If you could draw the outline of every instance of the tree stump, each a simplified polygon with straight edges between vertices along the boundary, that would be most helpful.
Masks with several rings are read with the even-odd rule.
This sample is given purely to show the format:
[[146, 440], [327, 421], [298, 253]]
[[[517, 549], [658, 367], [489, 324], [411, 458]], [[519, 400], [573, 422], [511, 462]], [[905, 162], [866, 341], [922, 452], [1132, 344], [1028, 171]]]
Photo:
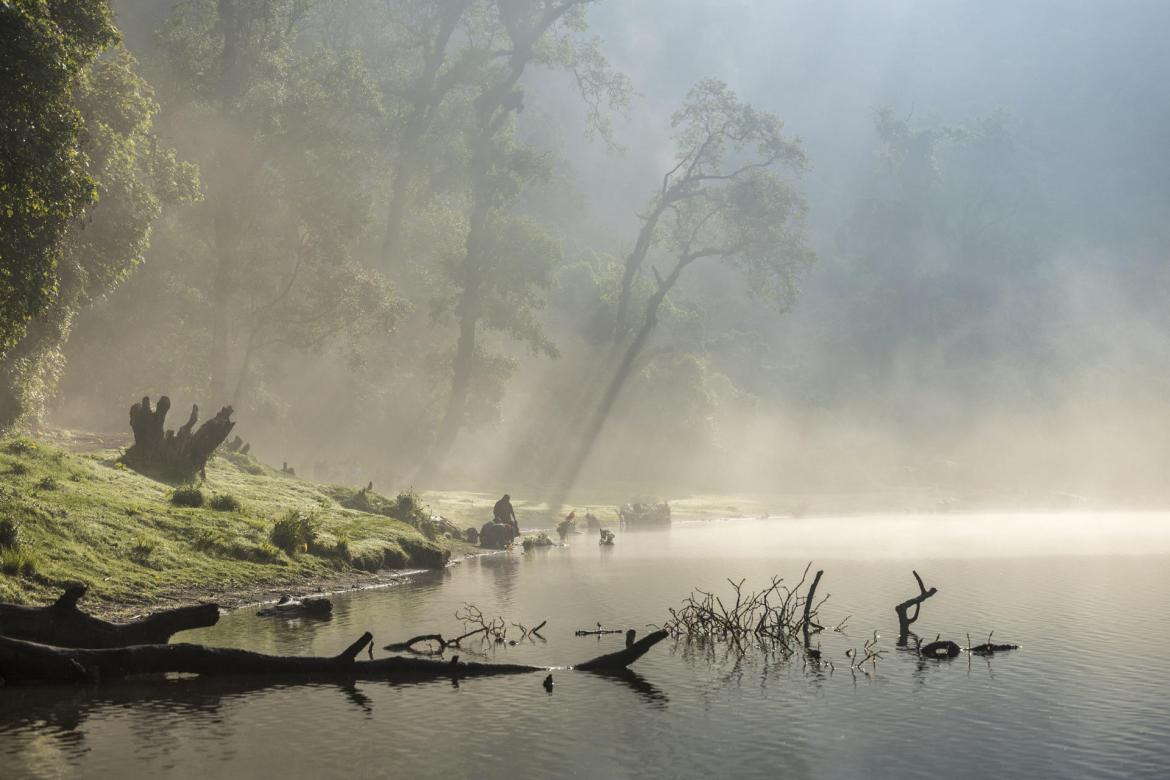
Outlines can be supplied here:
[[171, 405], [168, 396], [161, 396], [152, 411], [149, 397], [144, 397], [130, 408], [130, 424], [136, 441], [123, 457], [124, 462], [140, 470], [155, 471], [180, 479], [189, 479], [198, 474], [205, 477], [205, 465], [215, 449], [225, 441], [235, 424], [230, 418], [233, 411], [232, 406], [225, 406], [212, 418], [206, 421], [195, 431], [195, 425], [198, 420], [198, 405], [193, 405], [188, 421], [178, 431], [170, 430], [164, 432], [164, 422]]

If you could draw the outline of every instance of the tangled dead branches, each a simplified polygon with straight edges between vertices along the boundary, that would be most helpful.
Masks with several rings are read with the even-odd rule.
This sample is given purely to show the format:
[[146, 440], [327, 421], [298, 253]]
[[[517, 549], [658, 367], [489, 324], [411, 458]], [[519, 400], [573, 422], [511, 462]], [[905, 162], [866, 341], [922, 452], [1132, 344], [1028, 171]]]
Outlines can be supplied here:
[[819, 609], [829, 597], [815, 601], [815, 591], [822, 572], [817, 572], [807, 592], [802, 592], [812, 563], [805, 569], [799, 582], [790, 588], [780, 576], [773, 576], [769, 585], [760, 591], [745, 591], [744, 581], [728, 580], [733, 592], [734, 600], [729, 596], [726, 604], [721, 596], [697, 589], [689, 595], [678, 609], [670, 609], [670, 618], [663, 627], [675, 637], [726, 642], [737, 651], [744, 651], [751, 643], [789, 653], [808, 645], [808, 635], [824, 629], [817, 621]]
[[[427, 634], [414, 637], [404, 641], [384, 646], [385, 650], [393, 652], [408, 652], [420, 655], [442, 655], [449, 647], [464, 649], [461, 643], [474, 637], [479, 638], [481, 646], [485, 644], [504, 644], [507, 640], [507, 623], [503, 617], [487, 618], [479, 607], [471, 604], [465, 604], [455, 613], [455, 618], [463, 623], [465, 633], [453, 638], [448, 639], [439, 634]], [[547, 620], [530, 629], [518, 623], [511, 624], [522, 632], [521, 639], [544, 638], [539, 632], [546, 625]]]

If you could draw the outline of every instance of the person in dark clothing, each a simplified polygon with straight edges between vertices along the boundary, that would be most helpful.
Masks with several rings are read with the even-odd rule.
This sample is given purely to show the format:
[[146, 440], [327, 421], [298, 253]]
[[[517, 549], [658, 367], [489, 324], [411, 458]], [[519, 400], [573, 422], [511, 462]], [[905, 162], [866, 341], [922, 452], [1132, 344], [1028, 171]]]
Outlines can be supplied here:
[[510, 495], [506, 494], [494, 505], [493, 513], [495, 521], [502, 523], [511, 527], [515, 536], [519, 535], [518, 523], [514, 509], [510, 501]]

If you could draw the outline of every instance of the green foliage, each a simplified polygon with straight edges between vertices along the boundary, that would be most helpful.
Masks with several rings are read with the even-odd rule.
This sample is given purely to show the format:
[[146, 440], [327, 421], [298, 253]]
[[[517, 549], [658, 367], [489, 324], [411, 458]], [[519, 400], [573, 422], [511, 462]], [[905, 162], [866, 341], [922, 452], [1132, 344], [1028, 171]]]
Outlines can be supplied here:
[[205, 498], [203, 493], [200, 488], [193, 486], [182, 486], [175, 489], [171, 494], [170, 500], [172, 504], [177, 506], [197, 508], [204, 506]]
[[56, 270], [57, 288], [51, 301], [29, 325], [23, 337], [0, 360], [0, 429], [41, 413], [48, 399], [54, 394], [65, 364], [61, 348], [69, 336], [78, 311], [112, 290], [141, 263], [149, 241], [150, 229], [165, 205], [197, 198], [197, 179], [193, 166], [178, 162], [174, 151], [158, 143], [153, 122], [158, 109], [151, 87], [138, 75], [136, 60], [125, 50], [117, 48], [79, 72], [72, 96], [83, 123], [86, 142], [78, 159], [93, 187], [97, 200], [87, 208], [86, 222], [74, 222], [61, 234], [59, 263]]
[[239, 500], [230, 494], [220, 493], [212, 496], [208, 503], [209, 507], [217, 511], [222, 511], [231, 512], [238, 511], [242, 508]]
[[93, 180], [87, 171], [81, 141], [83, 122], [73, 94], [81, 71], [118, 38], [106, 0], [75, 0], [69, 1], [23, 0], [0, 3], [0, 84], [4, 84], [4, 99], [0, 103], [0, 269], [0, 358], [23, 336], [27, 322], [46, 308], [56, 292], [63, 237], [71, 219], [99, 197]]
[[308, 551], [317, 539], [317, 524], [313, 517], [297, 511], [291, 511], [275, 522], [270, 534], [270, 538], [273, 545], [290, 555]]
[[17, 548], [0, 548], [0, 572], [10, 576], [22, 575], [26, 577], [30, 577], [36, 574], [39, 567], [39, 561], [36, 556], [29, 551]]
[[51, 475], [47, 475], [39, 480], [36, 485], [39, 490], [56, 490], [59, 486], [57, 479]]

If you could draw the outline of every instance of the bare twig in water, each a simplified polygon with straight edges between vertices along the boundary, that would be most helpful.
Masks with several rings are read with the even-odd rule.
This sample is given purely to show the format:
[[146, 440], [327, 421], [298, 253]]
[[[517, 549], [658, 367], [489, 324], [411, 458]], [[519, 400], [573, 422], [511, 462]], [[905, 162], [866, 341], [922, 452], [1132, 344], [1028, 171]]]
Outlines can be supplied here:
[[522, 624], [514, 622], [511, 624], [522, 631], [521, 640], [533, 638], [534, 637], [542, 640], [546, 639], [538, 632], [547, 624], [547, 619], [533, 628], [528, 628]]
[[872, 637], [864, 642], [860, 653], [855, 649], [847, 650], [845, 654], [850, 660], [850, 669], [862, 669], [866, 664], [870, 664], [873, 671], [876, 671], [876, 664], [884, 655], [884, 651], [877, 649], [877, 644], [879, 636], [875, 630]]

